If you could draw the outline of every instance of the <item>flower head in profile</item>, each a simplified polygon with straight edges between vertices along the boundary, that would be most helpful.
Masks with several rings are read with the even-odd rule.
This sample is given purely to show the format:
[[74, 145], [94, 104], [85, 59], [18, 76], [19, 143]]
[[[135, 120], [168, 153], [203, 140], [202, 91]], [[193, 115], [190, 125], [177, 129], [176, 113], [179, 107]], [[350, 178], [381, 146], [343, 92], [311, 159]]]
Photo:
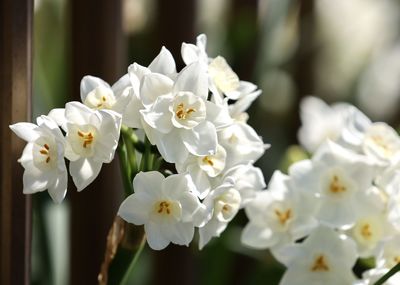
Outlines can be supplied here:
[[219, 237], [226, 228], [228, 224], [236, 215], [240, 209], [241, 201], [241, 197], [239, 191], [234, 188], [232, 183], [224, 183], [215, 189], [207, 196], [203, 202], [206, 208], [205, 214], [207, 222], [199, 227], [199, 233], [200, 236], [199, 245], [200, 250], [210, 241], [212, 237]]
[[[121, 115], [111, 110], [94, 110], [78, 102], [70, 102], [66, 104], [65, 109], [57, 109], [55, 116], [59, 119], [59, 123], [66, 132], [66, 141], [65, 156], [70, 162], [69, 171], [79, 192], [90, 184], [98, 175], [101, 169], [102, 163], [110, 163], [113, 159], [118, 144], [119, 134], [121, 126]], [[60, 110], [63, 110], [63, 116], [60, 116]], [[50, 112], [49, 117], [55, 113]]]
[[187, 66], [195, 62], [201, 62], [207, 66], [207, 72], [209, 80], [209, 88], [214, 96], [213, 98], [216, 103], [221, 104], [223, 103], [224, 94], [228, 99], [237, 100], [248, 96], [252, 98], [254, 93], [256, 98], [261, 92], [257, 91], [257, 86], [249, 82], [240, 80], [237, 74], [232, 69], [227, 62], [224, 57], [220, 56], [213, 58], [209, 58], [206, 51], [207, 38], [205, 34], [202, 34], [197, 37], [196, 45], [192, 44], [183, 43], [181, 50], [182, 57]]
[[19, 161], [25, 169], [23, 177], [23, 193], [30, 194], [46, 190], [47, 189], [50, 195], [55, 202], [59, 203], [64, 199], [67, 189], [67, 184], [68, 178], [64, 159], [65, 143], [65, 139], [58, 126], [52, 119], [46, 116], [41, 116], [37, 118], [37, 125], [30, 123], [17, 123], [10, 126], [11, 130], [19, 137], [28, 142]]
[[141, 172], [134, 177], [133, 185], [135, 193], [126, 198], [120, 207], [118, 215], [128, 222], [137, 225], [144, 225], [147, 241], [150, 247], [156, 250], [160, 250], [166, 247], [170, 242], [180, 245], [188, 245], [193, 238], [194, 232], [194, 228], [203, 222], [203, 207], [194, 193], [196, 191], [195, 186], [188, 175], [180, 174], [172, 175], [165, 178], [161, 173], [154, 171], [148, 172]]

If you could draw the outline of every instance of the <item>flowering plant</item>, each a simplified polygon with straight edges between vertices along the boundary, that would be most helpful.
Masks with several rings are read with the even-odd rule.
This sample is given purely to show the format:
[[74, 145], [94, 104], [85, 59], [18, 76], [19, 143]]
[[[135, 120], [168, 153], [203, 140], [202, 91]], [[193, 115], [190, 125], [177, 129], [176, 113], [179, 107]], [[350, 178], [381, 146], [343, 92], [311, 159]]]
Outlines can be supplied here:
[[[128, 67], [128, 72], [111, 86], [100, 78], [86, 75], [81, 82], [81, 102], [68, 102], [64, 108], [51, 110], [48, 115], [37, 118], [37, 124], [17, 123], [9, 127], [27, 144], [19, 161], [25, 169], [23, 177], [25, 195], [47, 190], [55, 203], [61, 203], [66, 195], [69, 172], [78, 191], [84, 190], [99, 174], [103, 163], [111, 163], [117, 150], [119, 158], [126, 199], [120, 205], [118, 214], [125, 222], [144, 227], [144, 239], [153, 250], [162, 250], [171, 243], [189, 246], [198, 227], [200, 250], [213, 238], [221, 235], [240, 209], [244, 209], [249, 219], [241, 238], [244, 245], [258, 249], [270, 249], [274, 256], [288, 268], [279, 284], [372, 284], [400, 260], [399, 189], [397, 185], [400, 148], [400, 140], [396, 132], [385, 123], [373, 123], [354, 107], [343, 104], [331, 108], [314, 98], [307, 98], [302, 105], [303, 125], [299, 132], [299, 139], [306, 149], [314, 153], [310, 159], [293, 163], [287, 175], [277, 170], [266, 187], [261, 169], [253, 165], [268, 147], [247, 122], [248, 116], [246, 110], [261, 93], [257, 86], [247, 81], [241, 81], [222, 56], [210, 58], [206, 52], [206, 35], [199, 35], [195, 45], [183, 43], [181, 53], [186, 66], [177, 73], [174, 57], [164, 46], [148, 67], [134, 63]], [[357, 258], [376, 257], [377, 267], [365, 273], [364, 280], [356, 280], [352, 268]], [[121, 240], [120, 235], [116, 244], [111, 244], [99, 278], [102, 284], [107, 284], [107, 269]], [[142, 243], [120, 284], [126, 284], [130, 270], [135, 263], [145, 243]], [[109, 233], [112, 237], [117, 231], [114, 226]]]

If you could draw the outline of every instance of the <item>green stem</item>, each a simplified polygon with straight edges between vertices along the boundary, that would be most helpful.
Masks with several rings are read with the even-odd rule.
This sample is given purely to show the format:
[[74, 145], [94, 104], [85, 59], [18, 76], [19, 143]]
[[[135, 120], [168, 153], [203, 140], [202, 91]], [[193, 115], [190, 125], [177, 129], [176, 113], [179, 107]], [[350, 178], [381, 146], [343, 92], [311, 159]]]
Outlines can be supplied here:
[[136, 157], [136, 151], [134, 146], [129, 139], [130, 138], [126, 136], [128, 135], [123, 134], [123, 136], [127, 151], [127, 156], [130, 167], [130, 180], [131, 182], [136, 174], [137, 174], [138, 170], [137, 162]]
[[400, 263], [399, 263], [395, 266], [384, 275], [377, 281], [373, 284], [376, 285], [380, 285], [384, 284], [387, 280], [395, 274], [400, 271]]
[[119, 143], [117, 149], [119, 157], [121, 173], [126, 197], [127, 196], [131, 195], [133, 192], [133, 187], [131, 179], [131, 169], [128, 157], [128, 153], [126, 145], [123, 137], [120, 137]]
[[145, 234], [144, 234], [140, 244], [133, 258], [130, 263], [128, 268], [125, 273], [122, 280], [121, 281], [120, 285], [124, 285], [128, 284], [129, 278], [141, 254], [146, 243], [146, 238]]

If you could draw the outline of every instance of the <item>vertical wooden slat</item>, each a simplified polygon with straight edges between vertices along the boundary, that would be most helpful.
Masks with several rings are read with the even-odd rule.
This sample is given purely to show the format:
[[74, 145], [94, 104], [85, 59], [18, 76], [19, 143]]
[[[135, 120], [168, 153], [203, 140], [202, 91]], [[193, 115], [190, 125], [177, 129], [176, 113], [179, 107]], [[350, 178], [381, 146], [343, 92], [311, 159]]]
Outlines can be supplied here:
[[[91, 75], [100, 77], [107, 81], [111, 84], [126, 72], [127, 65], [123, 64], [124, 58], [122, 35], [121, 8], [121, 0], [114, 1], [102, 0], [71, 0], [72, 63], [71, 100], [80, 101], [79, 87], [82, 76]], [[105, 249], [107, 233], [112, 224], [113, 218], [121, 201], [122, 188], [118, 174], [118, 164], [115, 159], [111, 164], [103, 164], [101, 173], [91, 185], [78, 194], [73, 188], [70, 192], [71, 204], [71, 237], [70, 284], [96, 284]]]
[[9, 285], [30, 284], [30, 252], [31, 230], [31, 198], [22, 194], [22, 177], [23, 169], [16, 160], [21, 156], [25, 142], [13, 135], [8, 126], [13, 123], [30, 120], [31, 76], [32, 65], [31, 52], [32, 26], [32, 0], [1, 0], [0, 5], [0, 67], [1, 133], [0, 171], [1, 183], [0, 201], [1, 217], [0, 225], [1, 229], [0, 238], [0, 284]]

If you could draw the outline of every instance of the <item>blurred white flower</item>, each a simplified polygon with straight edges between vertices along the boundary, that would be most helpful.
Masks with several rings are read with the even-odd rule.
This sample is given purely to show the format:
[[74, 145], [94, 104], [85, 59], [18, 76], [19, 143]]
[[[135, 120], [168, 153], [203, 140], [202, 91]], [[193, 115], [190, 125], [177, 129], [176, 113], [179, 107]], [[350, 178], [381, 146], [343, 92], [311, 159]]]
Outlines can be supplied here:
[[287, 270], [280, 282], [280, 285], [293, 285], [297, 284], [318, 285], [324, 284], [328, 285], [351, 284], [355, 279], [352, 270], [357, 258], [356, 246], [352, 240], [344, 236], [325, 226], [321, 226], [314, 230], [311, 234], [304, 242], [285, 247], [280, 250], [279, 257], [281, 262], [287, 266]]
[[135, 193], [126, 198], [121, 205], [119, 210], [118, 215], [128, 222], [137, 225], [144, 225], [147, 241], [150, 247], [155, 250], [160, 250], [166, 247], [171, 242], [175, 244], [188, 246], [193, 238], [194, 232], [194, 227], [203, 223], [202, 214], [202, 206], [195, 194], [196, 188], [191, 179], [188, 175], [179, 174], [170, 176], [165, 178], [161, 173], [154, 171], [148, 172], [141, 172], [135, 176], [133, 183]]
[[58, 126], [51, 118], [43, 115], [37, 118], [37, 125], [30, 123], [17, 123], [10, 126], [11, 130], [19, 137], [28, 142], [19, 161], [25, 169], [23, 176], [23, 194], [30, 194], [43, 191], [47, 189], [49, 194], [55, 203], [61, 203], [66, 194], [67, 188], [68, 177], [64, 159], [65, 143], [65, 139]]
[[289, 174], [292, 179], [293, 187], [301, 191], [312, 193], [321, 200], [321, 205], [316, 217], [322, 222], [334, 227], [343, 228], [347, 228], [353, 225], [356, 221], [358, 210], [367, 198], [367, 190], [371, 186], [376, 174], [376, 169], [365, 157], [354, 153], [332, 142], [329, 141], [318, 149], [311, 160], [303, 160], [292, 165], [289, 169]]
[[338, 103], [331, 106], [327, 105], [324, 101], [316, 97], [309, 96], [301, 100], [300, 107], [300, 118], [302, 124], [298, 132], [298, 139], [300, 143], [305, 149], [311, 153], [315, 152], [318, 147], [328, 139], [335, 141], [339, 138], [348, 116], [349, 111], [352, 107], [351, 105], [344, 103]]
[[398, 79], [400, 75], [400, 44], [396, 42], [396, 45], [387, 49], [382, 50], [380, 54], [374, 57], [372, 61], [367, 67], [364, 73], [362, 74], [356, 95], [357, 104], [373, 119], [384, 120], [394, 119], [392, 118], [399, 111], [400, 95], [400, 83]]
[[245, 207], [245, 209], [249, 222], [243, 230], [241, 239], [242, 243], [248, 246], [259, 249], [264, 249], [274, 247], [284, 246], [308, 235], [318, 224], [317, 220], [313, 217], [318, 207], [318, 202], [315, 197], [292, 188], [286, 183], [291, 179], [279, 171], [275, 171], [272, 177], [267, 190], [258, 192], [256, 197]]

